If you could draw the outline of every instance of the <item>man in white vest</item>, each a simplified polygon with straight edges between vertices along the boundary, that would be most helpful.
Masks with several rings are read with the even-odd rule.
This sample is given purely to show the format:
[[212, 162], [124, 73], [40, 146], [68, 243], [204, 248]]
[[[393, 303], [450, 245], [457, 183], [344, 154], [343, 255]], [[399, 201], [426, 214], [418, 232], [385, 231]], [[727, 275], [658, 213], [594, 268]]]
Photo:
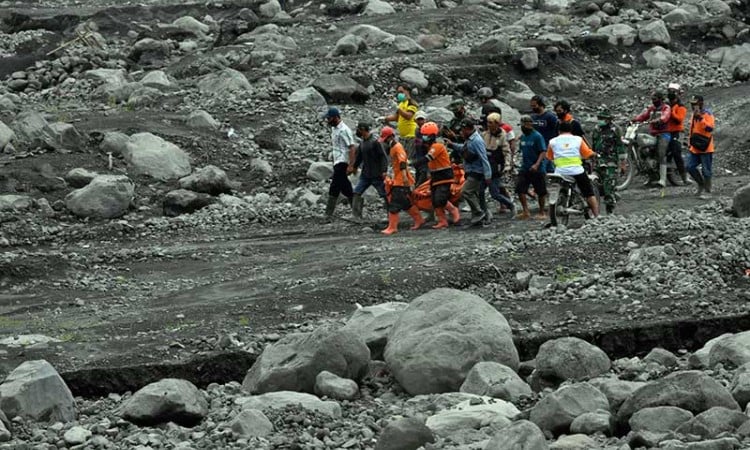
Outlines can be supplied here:
[[599, 206], [596, 198], [594, 194], [593, 186], [584, 169], [583, 165], [583, 161], [596, 155], [582, 138], [572, 134], [573, 126], [571, 122], [559, 122], [559, 136], [550, 140], [546, 154], [546, 158], [552, 161], [555, 167], [555, 173], [562, 175], [569, 176], [575, 179], [579, 190], [591, 209], [592, 213], [596, 218], [599, 214]]

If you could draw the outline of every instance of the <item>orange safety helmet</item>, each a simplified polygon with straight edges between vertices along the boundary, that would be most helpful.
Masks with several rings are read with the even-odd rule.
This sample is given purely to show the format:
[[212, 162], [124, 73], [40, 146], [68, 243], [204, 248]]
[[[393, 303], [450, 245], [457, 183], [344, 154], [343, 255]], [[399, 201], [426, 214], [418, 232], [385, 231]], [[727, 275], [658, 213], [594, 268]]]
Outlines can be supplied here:
[[439, 129], [438, 125], [434, 122], [428, 122], [423, 125], [420, 129], [421, 134], [426, 136], [433, 135], [438, 135], [439, 131]]

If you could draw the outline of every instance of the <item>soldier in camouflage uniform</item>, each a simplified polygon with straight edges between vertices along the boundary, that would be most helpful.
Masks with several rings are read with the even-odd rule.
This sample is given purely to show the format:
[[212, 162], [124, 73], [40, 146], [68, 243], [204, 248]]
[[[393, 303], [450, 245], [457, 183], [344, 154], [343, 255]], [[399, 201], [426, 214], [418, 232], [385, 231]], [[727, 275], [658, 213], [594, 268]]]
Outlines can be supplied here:
[[603, 188], [604, 200], [608, 215], [613, 212], [616, 202], [615, 186], [616, 186], [617, 175], [621, 162], [626, 158], [626, 149], [621, 139], [622, 135], [619, 129], [613, 122], [613, 115], [607, 110], [602, 110], [597, 115], [598, 121], [598, 125], [592, 135], [593, 149], [598, 154], [598, 160], [596, 170]]

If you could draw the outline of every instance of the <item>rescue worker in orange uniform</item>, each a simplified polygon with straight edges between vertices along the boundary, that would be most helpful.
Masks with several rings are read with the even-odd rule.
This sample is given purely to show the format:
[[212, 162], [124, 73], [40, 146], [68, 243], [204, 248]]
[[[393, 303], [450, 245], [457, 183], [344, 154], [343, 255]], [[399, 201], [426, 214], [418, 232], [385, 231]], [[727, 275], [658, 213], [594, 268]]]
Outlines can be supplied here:
[[399, 214], [402, 211], [407, 211], [414, 221], [411, 230], [418, 230], [425, 222], [420, 213], [418, 208], [413, 204], [410, 198], [411, 193], [414, 188], [414, 179], [408, 168], [408, 160], [406, 151], [401, 143], [396, 141], [394, 129], [387, 126], [382, 129], [378, 140], [388, 151], [392, 166], [393, 172], [393, 182], [391, 190], [391, 198], [388, 204], [388, 227], [381, 232], [386, 235], [390, 235], [398, 232]]
[[682, 145], [679, 139], [684, 129], [684, 123], [687, 116], [687, 108], [682, 102], [679, 96], [681, 88], [679, 84], [673, 83], [668, 84], [667, 96], [670, 106], [670, 113], [671, 115], [665, 130], [671, 134], [671, 138], [668, 148], [668, 155], [673, 158], [679, 174], [684, 184], [688, 184], [687, 172], [682, 154]]
[[[430, 174], [432, 206], [439, 221], [431, 228], [437, 229], [448, 228], [448, 222], [445, 213], [446, 209], [451, 214], [454, 224], [460, 220], [460, 214], [458, 208], [449, 202], [451, 194], [451, 185], [454, 181], [454, 172], [451, 164], [449, 152], [443, 143], [436, 141], [441, 129], [435, 122], [427, 122], [422, 126], [421, 131], [424, 144], [429, 148], [425, 157]], [[417, 160], [416, 164], [421, 163]]]
[[[690, 153], [687, 170], [699, 186], [695, 193], [703, 198], [709, 198], [704, 192], [710, 196], [712, 185], [712, 166], [713, 154], [715, 150], [713, 135], [715, 128], [715, 119], [712, 111], [704, 106], [704, 98], [700, 95], [694, 95], [690, 102], [692, 109], [692, 116], [690, 121], [689, 138], [689, 149]], [[701, 165], [701, 171], [697, 168]]]

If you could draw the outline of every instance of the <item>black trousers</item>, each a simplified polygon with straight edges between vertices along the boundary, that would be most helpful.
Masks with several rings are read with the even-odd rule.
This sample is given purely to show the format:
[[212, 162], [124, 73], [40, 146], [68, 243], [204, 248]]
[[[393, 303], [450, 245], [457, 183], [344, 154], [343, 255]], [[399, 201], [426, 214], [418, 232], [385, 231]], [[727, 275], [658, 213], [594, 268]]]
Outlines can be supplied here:
[[329, 196], [337, 197], [341, 194], [350, 199], [353, 197], [353, 188], [346, 173], [348, 165], [347, 163], [342, 162], [334, 165], [334, 170], [329, 189]]

